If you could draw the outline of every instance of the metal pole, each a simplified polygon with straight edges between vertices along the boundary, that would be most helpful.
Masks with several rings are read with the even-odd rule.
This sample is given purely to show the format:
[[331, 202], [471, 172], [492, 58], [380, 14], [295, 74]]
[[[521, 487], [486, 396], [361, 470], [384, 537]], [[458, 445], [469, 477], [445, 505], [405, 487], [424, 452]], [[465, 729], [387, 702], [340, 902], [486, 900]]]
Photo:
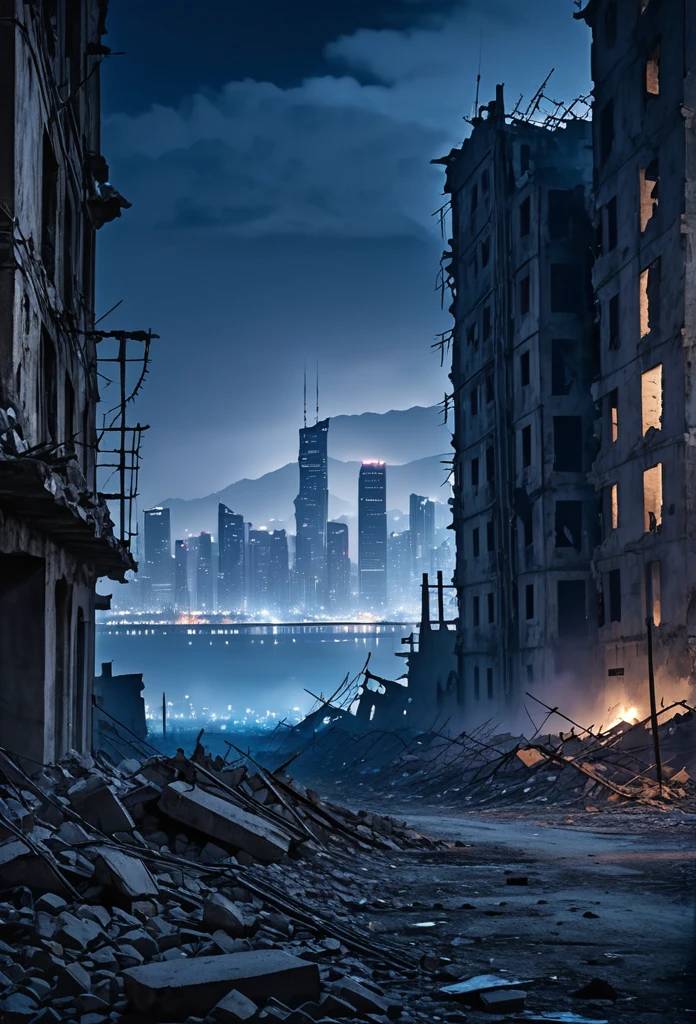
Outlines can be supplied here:
[[166, 704], [166, 693], [163, 692], [162, 699], [162, 711], [163, 733], [163, 740], [166, 736], [167, 715]]
[[126, 501], [126, 433], [127, 397], [126, 393], [127, 379], [127, 366], [126, 362], [127, 350], [127, 342], [125, 338], [121, 338], [119, 342], [120, 386], [120, 442], [119, 465], [119, 487], [120, 495], [119, 499], [120, 535], [121, 542], [125, 542], [126, 538], [125, 505]]
[[440, 570], [437, 571], [437, 585], [438, 607], [439, 628], [444, 628], [444, 595], [443, 572]]
[[655, 764], [660, 796], [662, 796], [662, 768], [661, 763], [655, 688], [652, 635], [653, 623], [652, 615], [648, 615], [646, 619], [647, 633], [648, 667], [651, 723], [653, 738]]

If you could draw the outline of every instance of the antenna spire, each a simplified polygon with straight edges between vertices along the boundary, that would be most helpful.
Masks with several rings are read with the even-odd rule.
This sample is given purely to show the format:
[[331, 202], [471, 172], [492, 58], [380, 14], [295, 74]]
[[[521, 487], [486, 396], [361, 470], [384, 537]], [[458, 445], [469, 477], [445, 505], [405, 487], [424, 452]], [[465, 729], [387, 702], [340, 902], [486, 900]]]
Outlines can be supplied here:
[[476, 87], [473, 117], [478, 118], [479, 108], [480, 84], [481, 78], [482, 52], [483, 33], [481, 29], [480, 40], [480, 46], [478, 68], [476, 83]]
[[319, 421], [319, 362], [317, 359], [316, 370], [316, 423], [320, 422]]
[[306, 361], [305, 359], [304, 370], [304, 427], [307, 428], [307, 370]]

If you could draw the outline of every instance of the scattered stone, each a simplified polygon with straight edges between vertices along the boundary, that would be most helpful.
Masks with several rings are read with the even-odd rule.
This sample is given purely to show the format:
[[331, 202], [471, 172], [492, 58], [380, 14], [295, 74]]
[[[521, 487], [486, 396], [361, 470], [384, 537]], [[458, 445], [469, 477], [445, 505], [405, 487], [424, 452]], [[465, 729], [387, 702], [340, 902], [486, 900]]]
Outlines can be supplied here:
[[133, 831], [135, 824], [129, 813], [118, 798], [109, 787], [104, 779], [99, 776], [92, 776], [76, 783], [68, 792], [68, 798], [73, 809], [92, 825], [107, 835], [124, 831]]
[[513, 989], [519, 986], [531, 984], [531, 981], [508, 978], [504, 978], [498, 975], [478, 975], [445, 987], [439, 991], [448, 998], [462, 999], [467, 1002], [481, 993], [503, 988], [509, 988]]
[[526, 997], [526, 992], [514, 989], [501, 989], [488, 992], [481, 993], [480, 997], [484, 1010], [489, 1013], [506, 1014], [524, 1010]]
[[527, 886], [529, 882], [528, 876], [522, 875], [510, 875], [506, 877], [506, 885], [513, 886]]
[[221, 894], [217, 893], [212, 895], [206, 899], [203, 908], [203, 926], [207, 928], [212, 932], [220, 929], [233, 938], [244, 938], [251, 934], [254, 930], [256, 922], [250, 919], [231, 901]]
[[597, 914], [591, 911], [585, 911], [582, 916], [587, 919], [599, 919], [600, 915]]
[[594, 978], [578, 989], [571, 993], [572, 996], [578, 998], [586, 1000], [608, 1000], [614, 1002], [618, 999], [618, 993], [611, 984], [604, 980], [599, 978]]
[[148, 896], [157, 896], [159, 892], [158, 886], [149, 870], [143, 862], [117, 849], [102, 846], [97, 848], [97, 873], [102, 875], [102, 882], [110, 881], [122, 894], [131, 900], [141, 899]]
[[235, 1024], [252, 1019], [258, 1014], [258, 1008], [256, 1004], [238, 991], [233, 989], [211, 1011], [210, 1016], [221, 1024]]

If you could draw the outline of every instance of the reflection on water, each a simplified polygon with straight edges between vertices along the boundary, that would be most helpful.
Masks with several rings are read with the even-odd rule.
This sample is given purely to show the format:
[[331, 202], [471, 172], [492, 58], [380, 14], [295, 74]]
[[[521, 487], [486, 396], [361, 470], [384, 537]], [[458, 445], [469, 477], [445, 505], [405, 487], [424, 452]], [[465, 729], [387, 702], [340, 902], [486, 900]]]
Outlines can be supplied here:
[[282, 717], [300, 719], [314, 703], [314, 695], [331, 696], [346, 676], [359, 673], [371, 651], [370, 669], [377, 675], [395, 679], [405, 671], [405, 661], [394, 654], [406, 649], [401, 642], [416, 628], [412, 624], [393, 623], [261, 625], [257, 624], [224, 625], [114, 624], [97, 625], [97, 664], [112, 660], [114, 674], [143, 673], [145, 684], [145, 698], [153, 729], [161, 728], [162, 693], [166, 693], [168, 717], [173, 723], [216, 721], [221, 728], [253, 724], [270, 724]]

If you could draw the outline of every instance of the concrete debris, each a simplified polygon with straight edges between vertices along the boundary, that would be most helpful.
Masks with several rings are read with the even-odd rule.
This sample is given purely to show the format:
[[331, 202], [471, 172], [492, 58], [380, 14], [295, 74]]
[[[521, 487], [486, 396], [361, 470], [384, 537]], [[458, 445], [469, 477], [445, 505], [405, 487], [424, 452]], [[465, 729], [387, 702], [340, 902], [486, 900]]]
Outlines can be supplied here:
[[525, 1009], [526, 994], [523, 990], [509, 989], [502, 989], [481, 993], [480, 999], [485, 1011], [491, 1013], [507, 1014]]
[[158, 895], [158, 887], [156, 882], [146, 865], [139, 860], [117, 849], [102, 846], [96, 848], [98, 854], [96, 862], [98, 880], [105, 884], [111, 883], [116, 886], [120, 893], [131, 900], [137, 900], [146, 897]]
[[304, 1001], [319, 999], [320, 979], [318, 966], [278, 950], [269, 949], [206, 957], [176, 962], [160, 962], [126, 970], [124, 974], [126, 996], [137, 1010], [162, 1020], [180, 1021], [192, 1014], [207, 1014], [233, 990], [256, 1002], [264, 1002], [272, 992], [289, 1006], [297, 1006]]
[[572, 993], [573, 997], [586, 1000], [605, 1000], [615, 1002], [618, 998], [618, 994], [615, 988], [609, 983], [603, 979], [598, 978], [594, 978]]
[[522, 985], [528, 985], [533, 982], [516, 979], [503, 978], [499, 975], [479, 975], [444, 987], [440, 992], [447, 997], [469, 1001], [482, 993], [505, 988], [513, 989]]
[[253, 1019], [258, 1013], [257, 1005], [237, 990], [233, 988], [211, 1011], [212, 1018], [220, 1024], [235, 1024]]

